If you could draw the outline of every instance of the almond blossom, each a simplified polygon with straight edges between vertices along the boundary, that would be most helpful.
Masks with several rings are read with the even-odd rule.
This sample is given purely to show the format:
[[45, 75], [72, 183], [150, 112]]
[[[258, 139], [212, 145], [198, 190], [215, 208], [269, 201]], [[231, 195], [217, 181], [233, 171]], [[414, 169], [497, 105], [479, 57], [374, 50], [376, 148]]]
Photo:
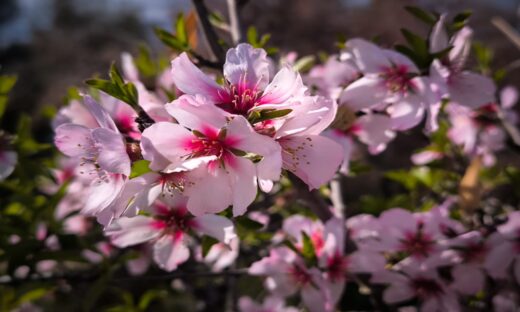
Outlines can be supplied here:
[[430, 88], [428, 77], [420, 77], [421, 73], [415, 64], [405, 56], [395, 51], [380, 48], [374, 44], [361, 39], [350, 39], [346, 44], [345, 58], [352, 60], [364, 76], [348, 85], [343, 91], [339, 99], [339, 104], [344, 105], [355, 111], [367, 109], [376, 109], [381, 110], [386, 108], [393, 122], [393, 129], [404, 130], [412, 128], [422, 121], [424, 115], [428, 112], [429, 116], [427, 126], [431, 129], [435, 114], [431, 105], [434, 101], [434, 96]]
[[167, 198], [162, 202], [156, 202], [152, 208], [151, 216], [139, 215], [131, 218], [125, 217], [119, 218], [109, 225], [105, 232], [113, 244], [119, 247], [125, 247], [140, 244], [147, 242], [153, 245], [153, 259], [163, 270], [172, 271], [188, 259], [190, 254], [189, 248], [190, 236], [191, 231], [211, 236], [224, 243], [229, 244], [236, 235], [231, 221], [226, 218], [220, 216], [207, 214], [202, 216], [196, 217], [191, 216], [186, 208], [186, 198], [178, 196], [172, 198]]
[[[143, 134], [142, 148], [144, 158], [152, 161], [152, 166], [156, 166], [157, 159], [167, 160], [167, 167], [173, 170], [181, 166], [188, 161], [200, 161], [199, 166], [206, 173], [186, 183], [180, 191], [189, 197], [187, 205], [188, 210], [196, 215], [220, 212], [232, 204], [234, 215], [241, 215], [246, 211], [247, 207], [255, 198], [257, 191], [258, 179], [266, 177], [275, 180], [279, 179], [281, 168], [281, 158], [280, 147], [272, 139], [256, 133], [243, 116], [230, 117], [227, 113], [208, 103], [205, 97], [184, 95], [177, 100], [167, 105], [166, 109], [180, 124], [159, 122], [146, 129]], [[201, 198], [198, 194], [205, 194], [210, 197], [211, 201]], [[251, 152], [258, 160], [245, 158]]]
[[67, 156], [80, 160], [80, 165], [85, 169], [84, 173], [89, 175], [91, 182], [88, 198], [82, 211], [87, 214], [96, 215], [102, 223], [107, 224], [113, 216], [110, 205], [118, 198], [130, 173], [130, 159], [126, 151], [125, 141], [108, 112], [89, 96], [83, 96], [84, 104], [100, 126], [95, 128], [90, 128], [78, 124], [66, 123], [56, 127], [55, 143], [59, 150]]
[[434, 25], [430, 38], [430, 53], [438, 53], [444, 51], [451, 47], [448, 53], [433, 62], [430, 69], [430, 75], [432, 82], [438, 90], [441, 95], [453, 102], [472, 108], [478, 108], [487, 104], [495, 101], [495, 96], [496, 88], [492, 80], [488, 77], [464, 70], [464, 66], [471, 48], [471, 40], [473, 32], [469, 27], [465, 26], [449, 39], [445, 26], [445, 20], [446, 16], [442, 15], [438, 22]]
[[242, 43], [233, 48], [228, 50], [223, 70], [226, 85], [221, 86], [197, 68], [189, 59], [185, 52], [172, 61], [172, 74], [173, 80], [178, 89], [187, 94], [194, 95], [202, 95], [208, 98], [211, 103], [216, 105], [229, 113], [247, 116], [253, 110], [278, 108], [286, 106], [300, 97], [305, 95], [306, 89], [299, 74], [289, 67], [284, 67], [271, 79], [269, 71], [270, 63], [267, 58], [266, 52], [262, 49], [257, 49], [248, 44]]

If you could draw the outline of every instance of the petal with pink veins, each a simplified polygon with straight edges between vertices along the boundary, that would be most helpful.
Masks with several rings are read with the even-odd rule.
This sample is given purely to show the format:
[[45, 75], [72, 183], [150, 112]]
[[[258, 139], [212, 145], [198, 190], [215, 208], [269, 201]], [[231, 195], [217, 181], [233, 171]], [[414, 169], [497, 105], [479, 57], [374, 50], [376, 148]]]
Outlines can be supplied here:
[[233, 48], [228, 50], [226, 56], [226, 61], [223, 68], [224, 76], [232, 85], [236, 86], [240, 89], [246, 89], [262, 91], [265, 88], [269, 81], [269, 62], [265, 50], [254, 48], [248, 44], [242, 43]]
[[74, 124], [63, 124], [55, 129], [56, 134], [54, 140], [57, 147], [62, 153], [70, 157], [79, 157], [94, 158], [98, 152], [91, 134], [91, 130], [83, 126]]
[[229, 244], [231, 240], [237, 237], [235, 231], [233, 223], [228, 219], [224, 217], [216, 215], [207, 214], [194, 218], [194, 228], [198, 231], [204, 234], [212, 237], [216, 239], [225, 244]]
[[299, 73], [291, 68], [287, 67], [283, 67], [274, 77], [270, 84], [265, 89], [260, 100], [261, 104], [257, 108], [266, 108], [265, 104], [280, 104], [284, 103], [293, 97], [300, 97], [305, 95], [307, 89], [304, 85], [301, 77]]
[[[162, 158], [167, 158], [171, 164], [179, 165], [183, 162], [185, 157], [189, 155], [193, 152], [190, 148], [190, 142], [195, 138], [192, 133], [180, 125], [166, 122], [158, 122], [147, 128], [143, 133], [141, 146], [144, 149], [143, 156], [147, 157], [145, 159], [152, 161], [157, 166], [162, 163]], [[146, 148], [151, 147], [151, 149]]]
[[467, 106], [474, 109], [495, 102], [496, 98], [495, 97], [496, 87], [492, 80], [489, 77], [466, 71], [465, 72], [461, 72], [451, 76], [448, 85], [450, 97], [450, 100], [464, 106]]
[[384, 81], [376, 76], [366, 76], [355, 81], [344, 89], [344, 90], [340, 96], [339, 103], [340, 105], [344, 105], [352, 110], [357, 111], [378, 105], [384, 102], [388, 95], [388, 92], [384, 85]]
[[282, 158], [284, 164], [284, 168], [292, 172], [305, 182], [311, 190], [317, 188], [332, 179], [343, 159], [343, 149], [340, 145], [328, 138], [321, 136], [312, 135], [308, 136], [296, 136], [286, 137], [279, 140], [283, 150]]
[[174, 83], [178, 89], [187, 94], [193, 95], [198, 94], [203, 95], [213, 101], [218, 102], [220, 98], [219, 94], [224, 91], [218, 84], [199, 69], [191, 62], [186, 53], [183, 53], [171, 62], [171, 70]]
[[166, 235], [162, 237], [154, 244], [153, 251], [153, 255], [154, 261], [158, 264], [160, 268], [170, 272], [176, 269], [181, 264], [188, 260], [190, 252], [184, 241], [184, 234], [180, 232], [170, 235]]
[[381, 72], [383, 68], [393, 66], [389, 60], [385, 55], [382, 49], [370, 42], [362, 39], [351, 39], [346, 42], [346, 50], [350, 52], [353, 56], [358, 67], [363, 73], [376, 74]]
[[153, 219], [143, 216], [136, 216], [131, 218], [125, 217], [121, 217], [110, 224], [105, 230], [105, 234], [110, 237], [111, 243], [121, 248], [122, 248], [139, 244], [152, 240], [159, 236], [161, 232], [153, 226]]
[[122, 175], [118, 174], [107, 173], [106, 176], [96, 179], [91, 183], [88, 196], [84, 208], [81, 210], [86, 214], [96, 214], [111, 205], [119, 196], [125, 184], [125, 179]]
[[96, 141], [96, 145], [99, 151], [97, 161], [101, 169], [103, 169], [109, 172], [123, 174], [129, 177], [131, 169], [130, 159], [126, 151], [126, 147], [123, 138], [120, 134], [104, 128], [97, 128], [92, 131], [92, 138]]
[[112, 118], [108, 112], [98, 103], [89, 95], [83, 95], [83, 102], [86, 107], [99, 124], [101, 128], [105, 128], [117, 132], [119, 132]]
[[176, 119], [179, 124], [189, 129], [202, 131], [204, 128], [209, 127], [213, 128], [217, 131], [226, 125], [228, 114], [223, 110], [210, 103], [205, 97], [198, 95], [194, 96], [190, 95], [183, 95], [176, 100], [170, 103], [165, 106], [168, 113]]

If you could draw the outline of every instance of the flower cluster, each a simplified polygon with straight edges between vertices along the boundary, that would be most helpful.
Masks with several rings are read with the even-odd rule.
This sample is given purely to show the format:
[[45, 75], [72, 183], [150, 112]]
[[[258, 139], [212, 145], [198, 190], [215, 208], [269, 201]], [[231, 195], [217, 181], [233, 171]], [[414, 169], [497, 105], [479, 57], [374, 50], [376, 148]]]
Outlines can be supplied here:
[[[484, 111], [489, 107], [495, 108], [495, 86], [491, 78], [463, 69], [471, 47], [472, 31], [467, 25], [450, 37], [446, 31], [445, 16], [441, 16], [432, 29], [429, 41], [429, 67], [421, 68], [408, 56], [390, 49], [385, 49], [363, 39], [352, 39], [347, 41], [344, 48], [339, 55], [332, 55], [324, 65], [313, 68], [306, 77], [307, 82], [319, 93], [338, 100], [338, 113], [330, 131], [327, 134], [343, 146], [345, 151], [345, 157], [341, 171], [347, 174], [349, 161], [354, 150], [353, 139], [356, 138], [368, 147], [370, 154], [381, 153], [396, 136], [396, 132], [410, 130], [425, 120], [425, 128], [429, 133], [438, 130], [438, 116], [445, 104], [449, 103], [450, 118], [475, 110]], [[473, 144], [464, 142], [472, 131], [458, 121], [453, 121], [463, 128], [463, 134], [452, 134], [455, 143], [465, 145], [465, 149], [473, 149]], [[490, 131], [494, 139], [500, 134]], [[454, 126], [453, 133], [458, 127]]]
[[[244, 214], [257, 195], [257, 188], [269, 193], [284, 170], [290, 171], [306, 183], [310, 189], [317, 188], [332, 178], [343, 157], [342, 149], [337, 143], [319, 134], [333, 121], [336, 111], [336, 102], [324, 97], [309, 95], [298, 72], [286, 66], [272, 77], [270, 63], [264, 50], [243, 43], [228, 51], [223, 74], [225, 83], [221, 86], [201, 71], [183, 53], [172, 61], [171, 80], [177, 89], [178, 98], [168, 103], [161, 94], [148, 91], [140, 81], [128, 55], [123, 58], [125, 79], [137, 86], [139, 108], [154, 121], [145, 127], [139, 124], [139, 114], [129, 105], [104, 93], [99, 93], [99, 101], [87, 94], [82, 95], [82, 102], [74, 101], [60, 112], [54, 122], [56, 147], [70, 159], [68, 169], [64, 169], [62, 181], [73, 176], [73, 188], [69, 188], [66, 198], [61, 202], [68, 208], [67, 212], [80, 209], [83, 214], [95, 216], [115, 245], [121, 247], [149, 242], [154, 243], [154, 258], [161, 267], [171, 271], [188, 258], [188, 232], [197, 231], [214, 237], [227, 244], [234, 238], [233, 224], [226, 218], [216, 215], [231, 206], [234, 217]], [[138, 162], [148, 166], [143, 174], [133, 175], [132, 168]]]

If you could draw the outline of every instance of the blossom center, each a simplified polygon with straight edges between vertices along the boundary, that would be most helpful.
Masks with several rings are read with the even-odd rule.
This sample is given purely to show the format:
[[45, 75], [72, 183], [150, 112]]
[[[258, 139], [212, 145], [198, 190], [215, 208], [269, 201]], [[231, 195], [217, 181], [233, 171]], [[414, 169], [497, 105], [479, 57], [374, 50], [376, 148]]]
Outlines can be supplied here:
[[401, 240], [401, 250], [406, 252], [413, 256], [422, 257], [427, 257], [433, 250], [434, 242], [429, 235], [425, 234], [422, 230], [418, 230], [420, 231], [406, 233], [404, 239]]
[[390, 91], [394, 93], [400, 93], [405, 94], [414, 88], [414, 84], [412, 80], [413, 76], [408, 71], [408, 67], [405, 65], [395, 65], [397, 66], [386, 67], [383, 69], [382, 76], [384, 80], [385, 87]]
[[228, 93], [223, 96], [222, 102], [217, 104], [219, 107], [232, 114], [235, 114], [247, 116], [248, 112], [253, 108], [259, 104], [259, 100], [261, 96], [261, 92], [251, 89], [234, 85], [230, 85], [228, 88]]
[[417, 295], [420, 299], [424, 299], [433, 297], [437, 297], [443, 293], [443, 289], [435, 280], [424, 278], [417, 278], [411, 281], [411, 287], [415, 290]]
[[311, 282], [311, 277], [309, 273], [303, 268], [297, 264], [293, 264], [289, 269], [289, 273], [292, 278], [299, 286], [304, 286]]
[[346, 277], [345, 276], [345, 275], [347, 271], [348, 263], [347, 258], [343, 256], [338, 252], [334, 254], [334, 256], [327, 259], [327, 271], [331, 281], [339, 281]]

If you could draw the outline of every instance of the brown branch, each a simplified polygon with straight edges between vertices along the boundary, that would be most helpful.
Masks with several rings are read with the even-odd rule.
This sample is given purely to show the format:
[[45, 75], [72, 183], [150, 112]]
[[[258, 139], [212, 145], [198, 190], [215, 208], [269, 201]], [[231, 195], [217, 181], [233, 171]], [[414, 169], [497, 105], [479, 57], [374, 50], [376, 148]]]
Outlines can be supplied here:
[[293, 174], [289, 172], [288, 175], [289, 178], [297, 192], [299, 198], [303, 200], [306, 204], [316, 215], [323, 223], [332, 217], [333, 215], [328, 203], [322, 197], [318, 190], [314, 190], [310, 191], [307, 185], [300, 179]]
[[223, 63], [225, 58], [224, 50], [219, 43], [219, 39], [214, 29], [209, 20], [209, 12], [203, 0], [192, 0], [198, 18], [201, 25], [207, 41], [210, 47], [212, 53], [218, 61], [219, 63]]

